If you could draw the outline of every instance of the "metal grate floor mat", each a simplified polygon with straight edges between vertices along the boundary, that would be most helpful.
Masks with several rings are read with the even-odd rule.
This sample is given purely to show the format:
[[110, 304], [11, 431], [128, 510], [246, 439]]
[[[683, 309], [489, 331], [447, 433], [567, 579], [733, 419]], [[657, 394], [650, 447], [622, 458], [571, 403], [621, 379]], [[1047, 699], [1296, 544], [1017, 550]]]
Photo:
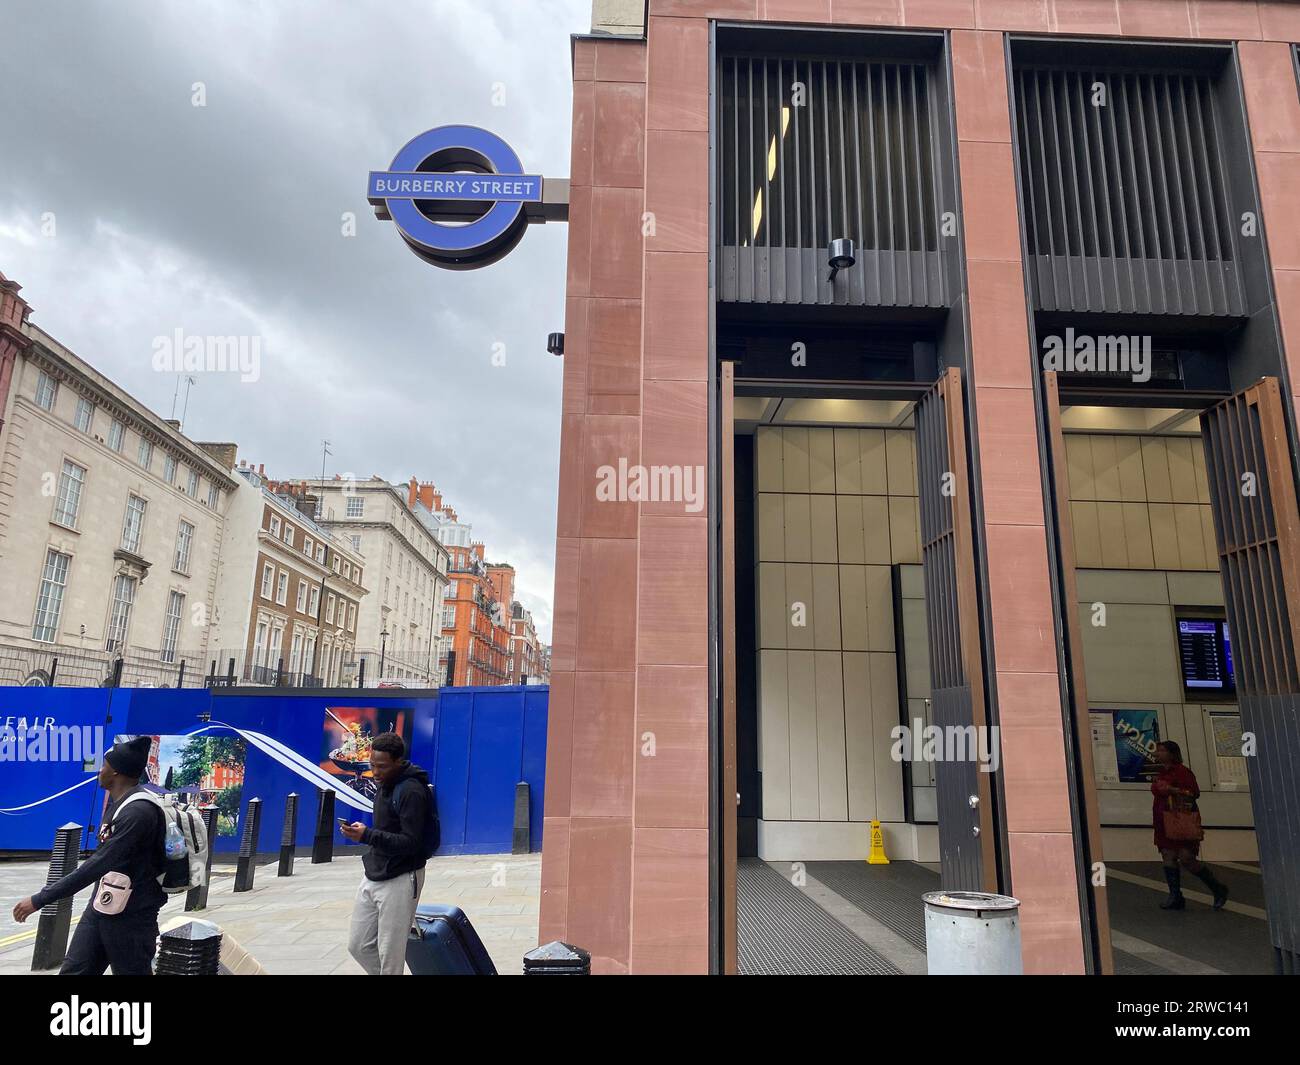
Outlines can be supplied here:
[[874, 951], [771, 867], [756, 859], [740, 859], [737, 869], [737, 929], [739, 970], [743, 975], [902, 975], [900, 970]]

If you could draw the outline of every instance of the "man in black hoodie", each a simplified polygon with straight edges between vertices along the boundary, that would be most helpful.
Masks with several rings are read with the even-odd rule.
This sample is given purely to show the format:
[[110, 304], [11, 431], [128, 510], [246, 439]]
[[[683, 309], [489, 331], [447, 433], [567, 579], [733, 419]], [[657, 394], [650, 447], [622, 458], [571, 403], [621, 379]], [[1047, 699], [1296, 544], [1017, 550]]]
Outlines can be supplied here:
[[365, 874], [356, 894], [350, 928], [349, 952], [369, 975], [403, 975], [406, 943], [425, 878], [425, 837], [431, 807], [427, 773], [407, 761], [405, 743], [399, 735], [389, 732], [376, 736], [372, 743], [371, 770], [379, 787], [374, 799], [373, 828], [357, 822], [339, 828], [347, 840], [370, 845], [363, 858]]
[[105, 754], [97, 782], [109, 795], [96, 851], [78, 869], [14, 906], [13, 917], [19, 923], [48, 904], [72, 896], [107, 873], [119, 873], [129, 877], [131, 893], [122, 911], [110, 916], [96, 911], [94, 894], [80, 920], [60, 971], [60, 975], [102, 975], [110, 965], [114, 975], [149, 975], [158, 935], [158, 914], [167, 897], [157, 881], [164, 868], [164, 819], [160, 806], [151, 799], [122, 804], [127, 797], [141, 790], [139, 782], [147, 764], [151, 745], [150, 737], [142, 736], [116, 745]]

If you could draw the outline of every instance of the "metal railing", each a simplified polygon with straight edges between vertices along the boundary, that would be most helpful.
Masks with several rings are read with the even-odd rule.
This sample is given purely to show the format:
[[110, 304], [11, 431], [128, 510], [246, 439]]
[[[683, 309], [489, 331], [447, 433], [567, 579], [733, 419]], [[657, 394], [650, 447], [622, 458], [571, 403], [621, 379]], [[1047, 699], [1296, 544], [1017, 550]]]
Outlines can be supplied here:
[[35, 647], [0, 642], [0, 686], [31, 686], [92, 687], [111, 686], [118, 660], [122, 662], [120, 684], [125, 687], [183, 687], [196, 688], [204, 685], [202, 654], [197, 651], [168, 651], [130, 647], [124, 652], [77, 648], [61, 645]]

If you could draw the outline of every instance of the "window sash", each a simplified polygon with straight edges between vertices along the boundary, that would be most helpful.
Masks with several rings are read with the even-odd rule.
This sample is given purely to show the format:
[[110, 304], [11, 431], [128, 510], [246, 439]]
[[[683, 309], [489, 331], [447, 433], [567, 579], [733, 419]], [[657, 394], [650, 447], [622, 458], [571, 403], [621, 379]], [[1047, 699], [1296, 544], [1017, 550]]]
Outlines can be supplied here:
[[106, 650], [122, 650], [129, 628], [135, 593], [135, 579], [124, 575], [118, 575], [114, 582], [108, 637], [106, 644]]
[[44, 642], [54, 642], [57, 637], [63, 599], [71, 556], [49, 548], [42, 576], [33, 628], [33, 639]]
[[121, 545], [122, 549], [134, 553], [138, 552], [143, 529], [144, 518], [147, 505], [146, 501], [135, 495], [129, 495], [124, 518]]
[[59, 481], [54, 521], [71, 528], [75, 528], [79, 513], [81, 495], [87, 469], [65, 459]]
[[83, 397], [79, 399], [74, 419], [74, 424], [78, 431], [89, 434], [93, 426], [94, 405], [87, 399]]
[[175, 661], [179, 630], [183, 612], [184, 595], [176, 591], [170, 591], [168, 605], [163, 632], [161, 654], [162, 661], [170, 663]]
[[178, 527], [173, 569], [182, 573], [188, 573], [193, 539], [194, 526], [182, 520]]
[[54, 406], [57, 394], [57, 382], [49, 375], [42, 370], [38, 375], [35, 393], [35, 400], [38, 406], [47, 411], [52, 411]]

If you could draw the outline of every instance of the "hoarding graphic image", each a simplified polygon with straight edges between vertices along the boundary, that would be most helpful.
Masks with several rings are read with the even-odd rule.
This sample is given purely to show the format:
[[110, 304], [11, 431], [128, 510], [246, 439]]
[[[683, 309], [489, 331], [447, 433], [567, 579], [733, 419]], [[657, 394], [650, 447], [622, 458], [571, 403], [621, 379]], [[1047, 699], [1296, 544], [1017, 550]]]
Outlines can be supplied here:
[[371, 799], [377, 790], [371, 769], [371, 745], [375, 736], [385, 732], [396, 732], [410, 746], [411, 713], [407, 708], [336, 707], [326, 708], [323, 726], [321, 768], [351, 789]]
[[161, 794], [182, 793], [188, 795], [201, 806], [214, 805], [218, 807], [217, 835], [233, 836], [237, 833], [247, 750], [246, 740], [238, 736], [186, 735], [150, 736], [152, 744], [143, 784]]

